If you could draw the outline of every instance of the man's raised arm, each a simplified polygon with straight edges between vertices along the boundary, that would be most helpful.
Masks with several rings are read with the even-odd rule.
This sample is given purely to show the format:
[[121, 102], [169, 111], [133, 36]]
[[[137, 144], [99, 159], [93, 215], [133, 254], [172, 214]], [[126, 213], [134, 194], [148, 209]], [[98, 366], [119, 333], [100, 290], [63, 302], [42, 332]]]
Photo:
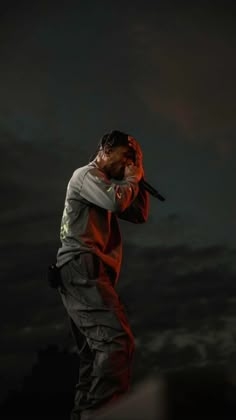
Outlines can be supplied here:
[[130, 205], [129, 207], [122, 212], [119, 212], [118, 215], [119, 218], [133, 223], [144, 223], [147, 221], [149, 212], [150, 204], [150, 195], [144, 188], [144, 187], [139, 184], [139, 191], [135, 199]]

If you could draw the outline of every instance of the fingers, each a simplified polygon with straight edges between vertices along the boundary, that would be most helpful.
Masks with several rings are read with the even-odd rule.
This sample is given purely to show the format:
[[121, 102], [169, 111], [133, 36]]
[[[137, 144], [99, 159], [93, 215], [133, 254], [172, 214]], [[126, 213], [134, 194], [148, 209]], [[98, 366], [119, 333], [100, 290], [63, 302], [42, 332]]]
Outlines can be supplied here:
[[136, 159], [135, 165], [137, 166], [141, 166], [142, 164], [142, 160], [143, 156], [141, 148], [139, 144], [136, 139], [131, 136], [128, 136], [128, 143], [129, 147], [130, 147], [135, 151]]
[[129, 147], [131, 147], [135, 152], [135, 163], [134, 163], [137, 168], [139, 168], [140, 174], [140, 179], [145, 177], [145, 175], [143, 165], [143, 154], [140, 146], [136, 139], [131, 136], [128, 136], [128, 141]]
[[143, 174], [142, 167], [138, 167], [134, 165], [127, 165], [125, 168], [124, 177], [126, 178], [130, 176], [135, 176], [137, 180], [137, 182], [139, 182], [143, 176]]
[[136, 139], [131, 136], [128, 136], [128, 142], [129, 146], [133, 148], [136, 151], [138, 151], [142, 153], [141, 148], [139, 144]]

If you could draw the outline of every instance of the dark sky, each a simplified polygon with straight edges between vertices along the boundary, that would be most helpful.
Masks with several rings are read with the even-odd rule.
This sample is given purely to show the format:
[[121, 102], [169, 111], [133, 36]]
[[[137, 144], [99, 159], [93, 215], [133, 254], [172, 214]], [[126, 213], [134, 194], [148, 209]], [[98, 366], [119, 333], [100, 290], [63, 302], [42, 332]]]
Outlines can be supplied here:
[[235, 78], [236, 70], [235, 50], [236, 30], [232, 3], [191, 2], [188, 6], [180, 2], [178, 6], [170, 2], [127, 2], [97, 2], [59, 2], [56, 6], [49, 2], [8, 2], [0, 11], [0, 98], [1, 220], [1, 350], [1, 390], [17, 383], [31, 367], [38, 349], [53, 343], [63, 346], [71, 345], [66, 315], [58, 295], [47, 287], [45, 273], [48, 264], [54, 260], [59, 245], [59, 229], [67, 183], [74, 170], [88, 161], [102, 135], [113, 128], [126, 131], [136, 137], [143, 149], [146, 178], [167, 198], [164, 204], [152, 197], [149, 221], [144, 225], [137, 226], [121, 221], [124, 246], [124, 260], [118, 289], [130, 309], [130, 321], [137, 339], [137, 346], [152, 354], [168, 347], [180, 351], [187, 346], [195, 347], [198, 363], [204, 363], [211, 359], [209, 348], [215, 347], [219, 362], [235, 358], [236, 324], [236, 257], [236, 198], [235, 194], [236, 166]]

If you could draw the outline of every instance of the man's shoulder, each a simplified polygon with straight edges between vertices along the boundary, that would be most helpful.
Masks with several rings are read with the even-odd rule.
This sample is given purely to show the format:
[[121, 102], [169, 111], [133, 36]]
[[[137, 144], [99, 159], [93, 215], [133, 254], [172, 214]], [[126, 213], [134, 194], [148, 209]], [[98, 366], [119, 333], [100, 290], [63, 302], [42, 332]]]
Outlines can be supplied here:
[[84, 178], [87, 174], [89, 174], [93, 176], [95, 178], [106, 180], [106, 177], [104, 172], [93, 162], [93, 161], [85, 165], [74, 170], [72, 177], [72, 179]]

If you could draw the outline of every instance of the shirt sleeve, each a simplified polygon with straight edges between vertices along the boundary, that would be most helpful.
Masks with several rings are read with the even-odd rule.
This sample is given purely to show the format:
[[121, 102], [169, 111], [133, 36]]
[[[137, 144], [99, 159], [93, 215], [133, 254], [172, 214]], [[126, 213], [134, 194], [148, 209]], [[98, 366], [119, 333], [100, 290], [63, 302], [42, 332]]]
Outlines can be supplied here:
[[144, 223], [147, 221], [149, 212], [150, 204], [150, 195], [140, 184], [139, 187], [139, 191], [135, 199], [127, 209], [120, 213], [118, 213], [118, 217], [121, 219], [134, 223]]
[[139, 189], [139, 185], [137, 181], [136, 177], [132, 176], [128, 177], [123, 181], [119, 183], [115, 183], [115, 181], [107, 178], [103, 171], [97, 168], [92, 168], [87, 171], [83, 176], [82, 185], [81, 184], [80, 194], [83, 198], [92, 203], [100, 207], [113, 212], [122, 212], [129, 207], [138, 194]]

